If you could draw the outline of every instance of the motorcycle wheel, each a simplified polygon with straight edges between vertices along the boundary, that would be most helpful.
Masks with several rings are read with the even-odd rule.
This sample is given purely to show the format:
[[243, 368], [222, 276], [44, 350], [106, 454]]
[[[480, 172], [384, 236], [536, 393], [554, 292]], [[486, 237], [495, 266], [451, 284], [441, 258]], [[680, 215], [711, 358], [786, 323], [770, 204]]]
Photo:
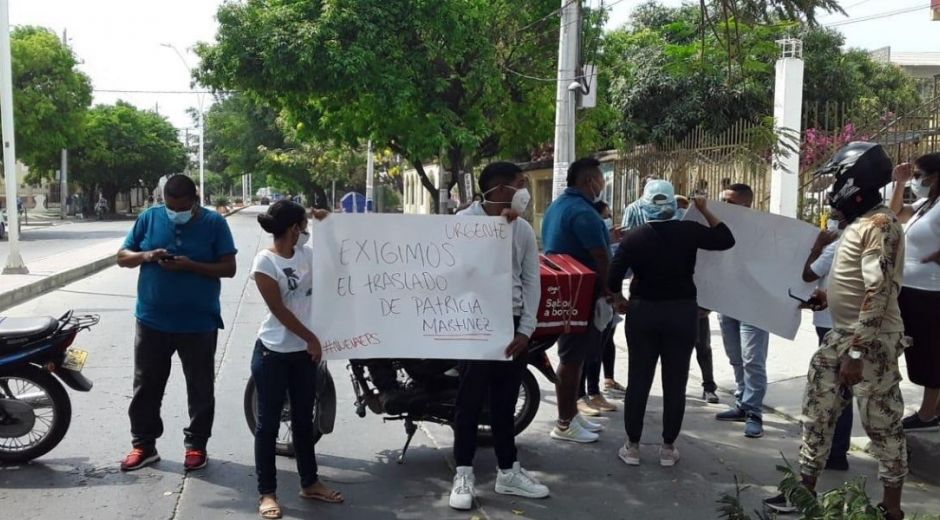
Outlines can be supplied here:
[[[69, 396], [60, 382], [48, 372], [30, 364], [3, 371], [0, 375], [0, 407], [4, 408], [0, 414], [0, 463], [13, 464], [26, 462], [38, 458], [55, 448], [64, 437], [70, 425], [71, 415], [71, 404]], [[28, 413], [32, 409], [32, 427], [23, 435], [13, 436], [15, 431], [16, 414]], [[9, 424], [3, 424], [4, 418]]]
[[[275, 446], [276, 455], [291, 457], [295, 456], [291, 425], [291, 411], [289, 398], [285, 394], [280, 420], [280, 425]], [[253, 377], [249, 377], [244, 394], [244, 410], [247, 424], [253, 436], [257, 426], [257, 415], [258, 411], [257, 392]], [[314, 444], [318, 443], [323, 434], [317, 427], [316, 406], [314, 412]]]
[[[537, 380], [530, 370], [526, 369], [523, 373], [514, 414], [514, 435], [519, 435], [529, 426], [534, 419], [538, 411], [540, 400], [540, 391]], [[489, 423], [490, 422], [488, 406], [485, 406], [481, 417], [481, 422], [478, 428], [478, 442], [482, 445], [488, 445], [492, 443], [492, 429]]]
[[538, 411], [540, 400], [540, 391], [538, 383], [536, 379], [530, 370], [526, 369], [523, 373], [519, 396], [516, 403], [516, 410], [514, 416], [514, 432], [517, 436], [528, 427], [534, 419]]

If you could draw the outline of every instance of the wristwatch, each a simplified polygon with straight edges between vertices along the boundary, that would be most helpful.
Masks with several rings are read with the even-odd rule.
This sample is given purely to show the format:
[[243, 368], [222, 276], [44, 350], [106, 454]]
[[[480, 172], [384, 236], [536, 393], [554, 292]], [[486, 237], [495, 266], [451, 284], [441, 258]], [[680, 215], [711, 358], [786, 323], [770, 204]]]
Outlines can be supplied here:
[[848, 352], [850, 359], [855, 360], [859, 360], [862, 358], [863, 354], [861, 351], [857, 350], [852, 350]]

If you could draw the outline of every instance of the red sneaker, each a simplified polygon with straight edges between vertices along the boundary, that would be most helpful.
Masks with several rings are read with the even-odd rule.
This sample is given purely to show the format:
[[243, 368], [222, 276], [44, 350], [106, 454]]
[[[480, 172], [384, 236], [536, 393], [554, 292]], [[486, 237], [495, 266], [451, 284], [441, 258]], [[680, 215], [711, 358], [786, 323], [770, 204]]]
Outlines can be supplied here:
[[160, 460], [160, 457], [155, 448], [134, 448], [124, 459], [121, 464], [121, 471], [134, 471], [152, 464]]
[[199, 450], [189, 449], [185, 453], [184, 467], [186, 471], [192, 471], [204, 468], [208, 462], [208, 457], [205, 450]]

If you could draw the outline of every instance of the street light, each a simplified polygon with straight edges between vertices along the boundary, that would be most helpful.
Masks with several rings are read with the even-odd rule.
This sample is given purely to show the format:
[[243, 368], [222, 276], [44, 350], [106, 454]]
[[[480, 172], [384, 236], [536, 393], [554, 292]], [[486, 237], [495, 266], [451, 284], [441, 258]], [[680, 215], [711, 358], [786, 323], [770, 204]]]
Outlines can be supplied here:
[[[203, 93], [197, 93], [197, 98], [199, 117], [199, 166], [200, 204], [205, 206], [204, 173], [204, 118]], [[192, 70], [184, 56], [174, 45], [167, 43], [162, 43], [161, 46], [171, 49], [177, 54], [187, 71], [191, 74]], [[189, 85], [192, 91], [192, 84]]]

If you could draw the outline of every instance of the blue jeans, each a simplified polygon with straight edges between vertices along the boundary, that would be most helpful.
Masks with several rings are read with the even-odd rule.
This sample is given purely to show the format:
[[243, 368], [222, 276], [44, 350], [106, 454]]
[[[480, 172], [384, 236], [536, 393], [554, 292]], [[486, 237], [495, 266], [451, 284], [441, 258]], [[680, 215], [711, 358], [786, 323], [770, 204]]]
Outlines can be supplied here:
[[735, 394], [736, 406], [748, 414], [754, 414], [762, 418], [763, 400], [767, 390], [767, 378], [766, 365], [769, 343], [769, 333], [765, 331], [726, 316], [719, 316], [719, 321], [726, 353], [733, 368], [737, 387]]
[[268, 350], [259, 339], [256, 343], [251, 362], [251, 370], [257, 390], [258, 406], [258, 420], [255, 433], [255, 460], [259, 494], [274, 494], [277, 488], [275, 446], [281, 419], [281, 413], [285, 397], [289, 396], [291, 407], [291, 420], [296, 461], [302, 487], [309, 487], [318, 481], [318, 470], [315, 456], [313, 434], [313, 408], [315, 403], [317, 366], [306, 352], [280, 353]]

